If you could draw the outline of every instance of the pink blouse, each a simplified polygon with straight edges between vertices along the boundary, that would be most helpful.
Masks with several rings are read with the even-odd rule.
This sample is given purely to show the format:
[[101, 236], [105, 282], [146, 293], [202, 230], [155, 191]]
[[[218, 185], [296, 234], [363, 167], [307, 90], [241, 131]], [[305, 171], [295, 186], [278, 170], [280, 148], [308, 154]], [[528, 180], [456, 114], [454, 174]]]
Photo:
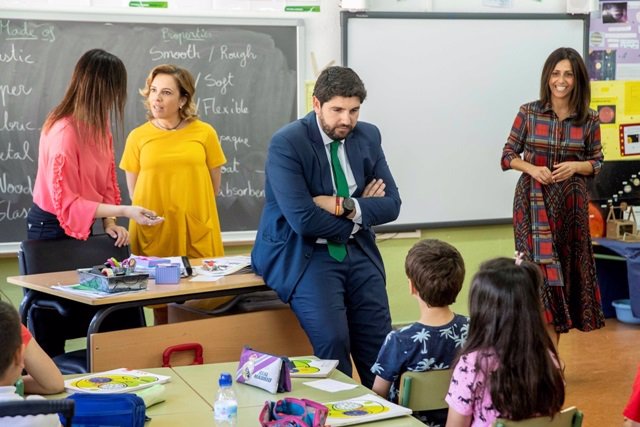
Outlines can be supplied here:
[[55, 215], [66, 234], [77, 239], [86, 240], [90, 234], [98, 204], [120, 204], [121, 198], [116, 176], [112, 134], [108, 132], [108, 142], [105, 147], [86, 141], [81, 141], [71, 119], [67, 118], [57, 121], [45, 135], [44, 131], [40, 136], [38, 167], [33, 193], [34, 203], [44, 210]]

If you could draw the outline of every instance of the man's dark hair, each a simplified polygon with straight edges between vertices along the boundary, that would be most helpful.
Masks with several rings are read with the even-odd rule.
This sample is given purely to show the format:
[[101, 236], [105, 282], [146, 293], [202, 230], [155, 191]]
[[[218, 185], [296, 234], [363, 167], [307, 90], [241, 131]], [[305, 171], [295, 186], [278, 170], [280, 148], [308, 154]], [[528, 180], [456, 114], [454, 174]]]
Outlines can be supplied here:
[[337, 96], [342, 97], [358, 97], [361, 103], [366, 99], [366, 90], [362, 81], [356, 73], [351, 69], [347, 67], [333, 66], [324, 69], [316, 81], [313, 94], [319, 101], [321, 105]]

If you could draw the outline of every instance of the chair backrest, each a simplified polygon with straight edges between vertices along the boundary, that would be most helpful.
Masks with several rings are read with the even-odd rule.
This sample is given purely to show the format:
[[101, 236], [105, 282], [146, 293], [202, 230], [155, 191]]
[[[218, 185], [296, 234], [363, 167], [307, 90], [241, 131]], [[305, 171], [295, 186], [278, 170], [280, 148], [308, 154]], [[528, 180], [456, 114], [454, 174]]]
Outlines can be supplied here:
[[518, 421], [499, 419], [494, 423], [494, 427], [582, 427], [583, 413], [575, 407], [570, 407], [563, 410], [552, 418], [546, 417], [536, 417]]
[[420, 372], [404, 372], [400, 379], [399, 404], [415, 411], [422, 411], [448, 408], [448, 405], [444, 399], [448, 391], [452, 373], [450, 368], [445, 370], [436, 370]]
[[65, 427], [70, 427], [72, 424], [72, 420], [75, 410], [75, 402], [70, 399], [43, 400], [20, 400], [0, 402], [0, 417], [26, 416], [31, 415], [61, 414], [65, 419]]
[[130, 256], [129, 246], [115, 247], [113, 238], [106, 234], [92, 235], [85, 241], [70, 238], [46, 240], [26, 240], [21, 243], [18, 255], [20, 274], [25, 275], [70, 270], [81, 268], [86, 268], [102, 264], [111, 257], [121, 260]]

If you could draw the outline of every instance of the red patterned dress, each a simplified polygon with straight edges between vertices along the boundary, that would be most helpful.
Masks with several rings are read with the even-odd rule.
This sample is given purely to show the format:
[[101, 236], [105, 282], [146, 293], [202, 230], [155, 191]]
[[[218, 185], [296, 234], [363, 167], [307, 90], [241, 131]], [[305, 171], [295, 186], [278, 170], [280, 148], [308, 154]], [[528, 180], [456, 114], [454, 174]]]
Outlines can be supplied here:
[[[604, 326], [604, 321], [589, 228], [588, 209], [587, 177], [577, 174], [562, 182], [543, 185], [524, 172], [516, 184], [513, 217], [516, 250], [524, 253], [526, 258], [541, 266], [545, 280], [541, 295], [547, 321], [555, 324], [556, 332], [566, 332], [573, 327], [586, 332]], [[575, 116], [570, 116], [561, 122], [550, 106], [536, 101], [521, 106], [503, 150], [501, 165], [503, 170], [510, 169], [511, 161], [523, 154], [523, 160], [537, 166], [545, 166], [552, 170], [554, 164], [566, 161], [588, 161], [593, 165], [594, 175], [600, 171], [603, 159], [597, 113], [591, 111], [586, 123], [579, 125], [573, 123]]]

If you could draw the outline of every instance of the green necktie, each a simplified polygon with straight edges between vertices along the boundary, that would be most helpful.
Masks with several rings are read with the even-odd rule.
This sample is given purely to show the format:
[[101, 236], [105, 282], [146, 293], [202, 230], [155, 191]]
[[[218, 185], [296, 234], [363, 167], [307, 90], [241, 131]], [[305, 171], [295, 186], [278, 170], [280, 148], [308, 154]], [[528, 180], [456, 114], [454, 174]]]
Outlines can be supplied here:
[[[338, 149], [341, 142], [339, 141], [333, 141], [330, 146], [331, 159], [331, 163], [334, 181], [336, 186], [336, 194], [340, 197], [349, 197], [349, 190], [347, 181], [338, 156]], [[346, 248], [345, 244], [328, 241], [328, 248], [330, 256], [342, 263], [346, 255]]]

